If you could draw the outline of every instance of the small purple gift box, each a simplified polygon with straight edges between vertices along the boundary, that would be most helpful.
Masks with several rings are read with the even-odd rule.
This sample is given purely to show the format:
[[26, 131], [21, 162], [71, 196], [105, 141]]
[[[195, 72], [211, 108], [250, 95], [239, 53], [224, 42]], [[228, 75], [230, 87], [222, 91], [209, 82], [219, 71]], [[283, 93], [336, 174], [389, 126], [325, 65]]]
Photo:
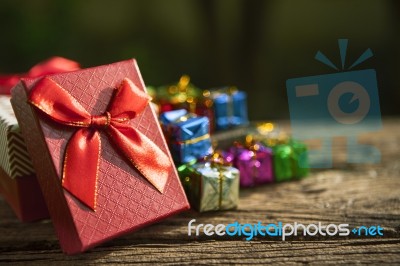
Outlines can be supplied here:
[[260, 144], [256, 143], [257, 144], [250, 145], [246, 147], [242, 145], [237, 144], [224, 153], [225, 160], [232, 163], [235, 167], [239, 169], [240, 173], [240, 185], [243, 187], [248, 187], [255, 186], [261, 184], [267, 183], [271, 183], [274, 181], [273, 168], [272, 150], [271, 149]]

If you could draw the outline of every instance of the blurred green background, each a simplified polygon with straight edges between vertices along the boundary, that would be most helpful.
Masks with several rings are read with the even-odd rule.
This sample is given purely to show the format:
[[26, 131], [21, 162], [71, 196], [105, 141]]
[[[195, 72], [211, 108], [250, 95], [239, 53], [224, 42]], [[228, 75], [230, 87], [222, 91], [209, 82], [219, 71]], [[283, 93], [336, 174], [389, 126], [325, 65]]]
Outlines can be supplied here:
[[136, 58], [147, 85], [163, 85], [177, 81], [182, 74], [190, 75], [193, 83], [201, 88], [235, 85], [249, 93], [249, 115], [252, 120], [266, 119], [289, 118], [285, 81], [290, 78], [337, 72], [315, 60], [315, 53], [320, 49], [338, 66], [340, 59], [337, 38], [349, 38], [347, 65], [351, 64], [369, 47], [375, 56], [354, 69], [374, 68], [377, 72], [382, 115], [400, 115], [399, 99], [400, 53], [400, 2], [393, 0], [275, 0], [267, 1], [245, 0], [148, 0], [144, 1], [122, 0], [107, 1], [97, 0], [76, 0], [66, 1], [44, 0], [21, 1], [15, 0], [1, 0], [0, 7], [1, 40], [0, 45], [0, 73], [25, 72], [33, 65], [54, 55], [63, 56], [80, 62], [83, 67], [87, 67], [110, 63], [130, 58]]

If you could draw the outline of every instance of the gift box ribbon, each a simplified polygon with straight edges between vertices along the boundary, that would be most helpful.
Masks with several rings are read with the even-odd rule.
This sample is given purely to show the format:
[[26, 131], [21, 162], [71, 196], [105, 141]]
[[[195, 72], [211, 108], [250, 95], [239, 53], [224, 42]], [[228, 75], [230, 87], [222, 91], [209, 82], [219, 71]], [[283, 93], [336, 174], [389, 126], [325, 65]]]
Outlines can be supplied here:
[[68, 141], [63, 164], [62, 186], [84, 204], [94, 210], [96, 206], [97, 184], [101, 146], [100, 130], [105, 132], [110, 142], [114, 142], [114, 148], [120, 150], [136, 169], [156, 188], [163, 194], [169, 174], [172, 168], [172, 164], [167, 155], [154, 143], [143, 134], [128, 124], [128, 121], [138, 116], [145, 108], [150, 101], [150, 97], [135, 86], [129, 79], [125, 78], [117, 88], [106, 112], [101, 115], [90, 115], [78, 101], [58, 84], [47, 76], [36, 83], [29, 96], [29, 102], [34, 106], [42, 111], [53, 120], [63, 125], [77, 128], [77, 130]]
[[210, 139], [210, 134], [205, 134], [203, 135], [195, 138], [182, 141], [176, 141], [177, 144], [186, 145], [194, 144], [204, 140]]
[[231, 163], [227, 162], [224, 158], [220, 152], [214, 152], [212, 155], [205, 157], [205, 161], [209, 162], [212, 168], [216, 168], [219, 173], [218, 181], [219, 185], [219, 197], [218, 204], [220, 210], [222, 206], [223, 194], [223, 183], [225, 179], [223, 175], [223, 166], [231, 166]]
[[67, 72], [76, 70], [80, 69], [80, 65], [76, 62], [62, 57], [53, 57], [45, 61], [39, 63], [32, 67], [28, 72], [24, 74], [20, 74], [0, 75], [0, 94], [5, 94], [9, 95], [11, 89], [18, 83], [21, 78], [33, 78], [51, 74], [58, 73]]

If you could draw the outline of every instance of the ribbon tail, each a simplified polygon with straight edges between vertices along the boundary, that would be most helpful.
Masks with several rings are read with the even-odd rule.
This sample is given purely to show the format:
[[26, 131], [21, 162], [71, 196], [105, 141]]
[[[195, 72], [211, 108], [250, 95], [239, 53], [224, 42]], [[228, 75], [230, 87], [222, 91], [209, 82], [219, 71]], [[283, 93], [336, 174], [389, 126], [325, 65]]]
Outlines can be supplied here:
[[141, 174], [158, 190], [163, 193], [168, 180], [168, 178], [173, 166], [168, 156], [155, 144], [143, 134], [128, 125], [112, 123], [108, 128], [107, 132], [112, 140]]
[[101, 143], [100, 134], [96, 131], [84, 128], [77, 131], [68, 142], [64, 161], [62, 185], [67, 190], [82, 203], [93, 210], [95, 210], [97, 193], [97, 184], [100, 148]]

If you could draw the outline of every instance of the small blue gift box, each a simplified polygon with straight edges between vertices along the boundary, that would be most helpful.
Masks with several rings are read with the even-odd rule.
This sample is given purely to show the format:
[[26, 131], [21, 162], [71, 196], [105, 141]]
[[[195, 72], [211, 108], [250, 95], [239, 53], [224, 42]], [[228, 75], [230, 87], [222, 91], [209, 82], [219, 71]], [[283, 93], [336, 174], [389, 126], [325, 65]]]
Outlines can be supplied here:
[[214, 102], [214, 109], [216, 125], [216, 130], [226, 129], [237, 126], [242, 125], [248, 124], [247, 105], [247, 95], [244, 91], [240, 91], [235, 88], [225, 88], [212, 91], [211, 96]]
[[161, 123], [173, 158], [177, 163], [186, 163], [194, 159], [200, 159], [212, 153], [212, 147], [209, 132], [209, 119], [206, 117], [200, 116], [190, 113], [183, 109], [165, 112], [160, 116]]

